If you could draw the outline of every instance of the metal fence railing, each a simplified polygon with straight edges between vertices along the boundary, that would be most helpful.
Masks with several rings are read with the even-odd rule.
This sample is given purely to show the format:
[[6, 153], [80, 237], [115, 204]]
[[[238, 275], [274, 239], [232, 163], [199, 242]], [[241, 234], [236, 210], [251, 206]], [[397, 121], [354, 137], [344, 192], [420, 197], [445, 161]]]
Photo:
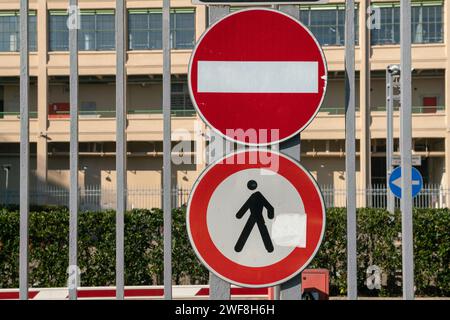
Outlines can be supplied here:
[[[81, 210], [95, 210], [114, 209], [116, 205], [116, 191], [113, 189], [103, 188], [95, 185], [81, 188], [79, 194], [79, 204]], [[158, 187], [132, 187], [127, 190], [128, 197], [127, 204], [128, 209], [142, 208], [149, 209], [162, 207], [163, 190]], [[446, 189], [439, 185], [432, 184], [424, 186], [422, 190], [413, 200], [415, 208], [446, 208], [450, 199], [450, 189]], [[61, 187], [48, 186], [48, 187], [30, 191], [30, 203], [33, 205], [41, 205], [45, 204], [54, 205], [68, 206], [69, 200], [69, 190]], [[357, 190], [357, 207], [386, 208], [387, 200], [387, 190], [385, 185], [375, 185], [370, 188]], [[346, 190], [333, 187], [329, 185], [322, 185], [321, 190], [325, 201], [326, 207], [345, 207], [346, 203]], [[187, 204], [190, 188], [172, 188], [172, 207], [179, 207]], [[0, 190], [0, 204], [19, 204], [19, 192]], [[395, 199], [396, 207], [400, 208], [400, 200]]]
[[[413, 199], [413, 206], [417, 208], [447, 208], [450, 194], [450, 190], [436, 184], [430, 184], [424, 186], [420, 193]], [[387, 208], [387, 192], [389, 192], [385, 185], [374, 185], [370, 188], [364, 189], [357, 189], [356, 196], [357, 207]], [[321, 187], [322, 193], [327, 207], [345, 207], [346, 203], [346, 190], [333, 188], [332, 186], [326, 185]], [[400, 199], [395, 198], [395, 207], [400, 209]]]
[[[103, 188], [99, 186], [87, 186], [79, 190], [79, 206], [80, 210], [91, 210], [96, 211], [116, 208], [116, 189]], [[127, 189], [127, 209], [141, 209], [162, 208], [163, 189], [154, 187], [138, 187]], [[30, 205], [48, 205], [69, 206], [69, 191], [67, 188], [48, 186], [48, 187], [30, 191]], [[179, 207], [187, 204], [189, 194], [190, 190], [183, 188], [173, 188], [171, 193], [172, 207]], [[0, 190], [0, 205], [12, 205], [19, 204], [20, 195], [18, 191], [10, 191]]]

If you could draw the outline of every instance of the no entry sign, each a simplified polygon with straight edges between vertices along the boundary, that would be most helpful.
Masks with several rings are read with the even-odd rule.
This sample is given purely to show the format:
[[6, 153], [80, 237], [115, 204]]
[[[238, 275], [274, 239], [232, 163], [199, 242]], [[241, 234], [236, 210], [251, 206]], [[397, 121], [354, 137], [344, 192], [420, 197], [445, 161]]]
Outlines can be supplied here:
[[312, 120], [317, 113], [324, 98], [327, 80], [326, 62], [320, 46], [310, 31], [298, 21], [283, 13], [268, 9], [248, 9], [231, 14], [219, 21], [208, 29], [199, 40], [191, 56], [188, 79], [192, 102], [203, 120], [217, 132], [226, 138], [241, 143], [252, 145], [262, 145], [276, 143], [287, 139], [303, 130]]
[[247, 287], [266, 287], [284, 282], [302, 271], [313, 258], [319, 247], [324, 233], [325, 221], [325, 208], [321, 193], [313, 177], [299, 164], [285, 156], [271, 151], [251, 150], [231, 154], [208, 167], [199, 177], [190, 195], [187, 211], [187, 225], [190, 241], [197, 255], [209, 270], [228, 282]]

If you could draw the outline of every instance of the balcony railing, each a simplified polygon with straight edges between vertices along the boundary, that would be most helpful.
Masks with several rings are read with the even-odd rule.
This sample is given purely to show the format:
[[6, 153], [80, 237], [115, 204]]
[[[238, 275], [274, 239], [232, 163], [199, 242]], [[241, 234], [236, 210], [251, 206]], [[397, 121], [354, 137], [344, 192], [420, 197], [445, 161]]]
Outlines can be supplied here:
[[[135, 114], [137, 115], [142, 114], [147, 115], [158, 114], [162, 114], [162, 109], [131, 109], [133, 110], [128, 110], [128, 114]], [[191, 117], [195, 116], [196, 112], [194, 109], [190, 109], [192, 110], [171, 110], [171, 112], [172, 116], [179, 117]]]
[[[20, 112], [16, 111], [9, 112], [9, 111], [7, 112], [0, 112], [0, 119], [5, 118], [20, 118]], [[33, 118], [37, 118], [37, 111], [33, 111], [29, 113], [29, 117], [33, 119]]]
[[[445, 106], [412, 106], [412, 113], [420, 114], [424, 114], [443, 113], [445, 110]], [[386, 106], [374, 106], [370, 109], [373, 111], [386, 111]], [[396, 106], [398, 107], [394, 107], [394, 111], [398, 111], [400, 107]]]
[[[95, 110], [93, 111], [80, 111], [78, 115], [82, 118], [115, 118], [116, 110]], [[162, 115], [162, 109], [132, 109], [127, 111], [127, 115]], [[193, 110], [172, 110], [171, 113], [173, 117], [194, 117], [197, 111]], [[48, 119], [68, 119], [70, 115], [70, 111], [56, 111], [48, 115]], [[10, 111], [6, 112], [0, 112], [0, 119], [5, 118], [15, 118], [20, 119], [20, 112], [14, 111]], [[33, 111], [35, 112], [30, 112], [30, 118], [37, 118], [37, 111]]]
[[[78, 113], [81, 118], [115, 118], [115, 110], [101, 110], [85, 111], [85, 110]], [[412, 106], [412, 113], [417, 114], [428, 114], [445, 113], [445, 106]], [[162, 109], [131, 109], [126, 111], [128, 115], [162, 115]], [[345, 115], [345, 108], [341, 107], [323, 107], [319, 109], [321, 113], [325, 113], [331, 115]], [[186, 110], [172, 110], [171, 114], [174, 117], [193, 117], [196, 115], [196, 111], [192, 109]], [[70, 111], [57, 111], [48, 115], [49, 119], [59, 119], [57, 118], [67, 119], [70, 115]], [[14, 111], [9, 111], [7, 112], [0, 112], [0, 119], [5, 118], [20, 118], [20, 112]], [[373, 106], [371, 109], [372, 112], [386, 112], [386, 106]], [[34, 119], [37, 118], [37, 111], [30, 112], [30, 118]], [[393, 110], [398, 111], [398, 106]], [[355, 111], [359, 111], [359, 107], [358, 109]]]
[[[445, 106], [412, 106], [412, 113], [419, 114], [424, 114], [443, 113], [445, 110]], [[326, 113], [327, 113], [331, 115], [341, 115], [345, 114], [345, 108], [343, 107], [321, 107], [319, 112]], [[386, 112], [386, 106], [372, 106], [370, 111], [376, 111], [374, 112], [382, 111]], [[397, 111], [400, 109], [396, 106], [393, 110]], [[360, 111], [358, 107], [356, 111]]]
[[[343, 107], [321, 107], [319, 111], [320, 112], [324, 113], [328, 113], [330, 115], [341, 115], [345, 114], [345, 108]], [[356, 111], [359, 111], [359, 108], [357, 108]]]

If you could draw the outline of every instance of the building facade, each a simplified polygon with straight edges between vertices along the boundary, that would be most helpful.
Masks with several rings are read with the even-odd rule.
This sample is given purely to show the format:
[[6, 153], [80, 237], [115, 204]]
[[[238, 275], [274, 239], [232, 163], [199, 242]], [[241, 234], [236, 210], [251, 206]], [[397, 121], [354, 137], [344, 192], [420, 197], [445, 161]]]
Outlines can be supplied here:
[[[68, 188], [69, 182], [69, 63], [67, 17], [68, 0], [30, 0], [30, 125], [32, 190], [47, 185]], [[78, 0], [81, 11], [81, 28], [79, 32], [80, 116], [80, 169], [79, 174], [81, 189], [96, 186], [102, 189], [114, 189], [115, 180], [115, 0]], [[426, 1], [412, 1], [412, 52], [413, 154], [420, 155], [421, 165], [417, 167], [423, 175], [425, 183], [439, 185], [446, 189], [450, 188], [450, 114], [447, 108], [450, 84], [449, 0]], [[160, 188], [162, 178], [162, 1], [146, 0], [127, 0], [127, 94], [128, 188], [150, 187]], [[357, 184], [359, 189], [369, 188], [374, 184], [386, 184], [385, 148], [386, 130], [386, 69], [389, 64], [400, 64], [400, 22], [399, 1], [358, 0], [356, 15], [356, 102]], [[316, 176], [319, 185], [335, 189], [345, 189], [344, 54], [344, 1], [330, 0], [327, 5], [299, 6], [301, 21], [314, 33], [324, 50], [328, 66], [328, 86], [325, 100], [317, 117], [301, 135], [301, 163]], [[193, 6], [189, 0], [172, 0], [171, 18], [172, 74], [172, 137], [174, 146], [181, 140], [189, 142], [193, 151], [187, 154], [193, 158], [204, 151], [206, 129], [194, 110], [188, 93], [187, 73], [190, 56], [196, 41], [207, 27], [208, 12], [206, 6]], [[19, 0], [0, 0], [0, 167], [0, 193], [13, 192], [19, 188], [19, 49]], [[173, 185], [189, 189], [205, 165], [201, 163], [173, 165]], [[395, 110], [394, 119], [395, 153], [399, 151], [399, 112]], [[366, 205], [364, 199], [358, 205]]]

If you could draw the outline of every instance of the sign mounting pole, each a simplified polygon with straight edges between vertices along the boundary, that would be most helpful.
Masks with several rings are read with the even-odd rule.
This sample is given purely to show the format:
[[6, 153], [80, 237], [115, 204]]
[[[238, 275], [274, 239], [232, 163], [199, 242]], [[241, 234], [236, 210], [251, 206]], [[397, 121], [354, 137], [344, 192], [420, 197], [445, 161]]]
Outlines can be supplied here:
[[[286, 282], [280, 285], [275, 291], [274, 296], [278, 297], [283, 300], [301, 300], [302, 296], [301, 289], [301, 273]], [[300, 161], [301, 143], [300, 134], [299, 134], [280, 144], [280, 152], [289, 156], [298, 161]], [[280, 5], [279, 8], [280, 11], [288, 14], [298, 20], [300, 19], [300, 11], [298, 5]]]
[[393, 169], [392, 165], [393, 145], [393, 110], [394, 100], [393, 79], [393, 75], [389, 65], [386, 71], [386, 101], [387, 123], [387, 127], [386, 150], [386, 170], [387, 174], [386, 179], [387, 208], [388, 212], [394, 213], [395, 207], [395, 200], [393, 195], [389, 189], [389, 178], [391, 174]]
[[126, 163], [127, 157], [126, 118], [126, 72], [125, 65], [126, 59], [125, 42], [125, 30], [126, 4], [124, 0], [117, 0], [116, 3], [116, 171], [117, 175], [116, 214], [116, 299], [120, 300], [124, 300], [124, 216], [127, 205], [127, 174]]
[[347, 220], [347, 295], [349, 300], [357, 300], [357, 246], [356, 235], [357, 231], [356, 210], [356, 181], [355, 164], [356, 160], [355, 141], [355, 32], [354, 23], [355, 13], [354, 6], [355, 8], [354, 0], [346, 0], [345, 29], [345, 97], [345, 113], [346, 159], [346, 189], [347, 193], [346, 198]]
[[29, 48], [28, 44], [29, 34], [28, 21], [29, 5], [28, 0], [21, 0], [20, 3], [20, 230], [19, 275], [20, 300], [28, 300], [28, 291], [29, 287], [28, 282], [28, 255], [29, 233], [28, 229], [29, 223]]
[[164, 225], [163, 229], [164, 237], [164, 296], [166, 300], [172, 300], [172, 215], [171, 192], [171, 129], [171, 56], [170, 33], [170, 0], [163, 0], [162, 20], [163, 26], [162, 34], [163, 56], [163, 143], [163, 203]]
[[78, 147], [78, 100], [79, 96], [78, 71], [78, 27], [80, 22], [78, 12], [78, 0], [70, 0], [69, 15], [69, 19], [74, 19], [74, 23], [69, 31], [70, 63], [70, 190], [69, 207], [70, 211], [69, 232], [69, 287], [69, 300], [77, 300], [77, 292], [79, 277], [77, 265], [77, 240], [79, 199], [78, 170], [79, 166]]
[[412, 209], [412, 135], [411, 93], [411, 0], [400, 0], [400, 25], [401, 31], [400, 35], [401, 71], [400, 85], [401, 91], [401, 112], [400, 116], [401, 136], [400, 143], [402, 175], [401, 181], [402, 191], [401, 205], [402, 217], [402, 253], [403, 299], [408, 300], [414, 299], [414, 272], [413, 249], [413, 232]]
[[[210, 300], [229, 300], [231, 297], [231, 288], [230, 284], [217, 276], [213, 273], [211, 271], [209, 275], [210, 289]], [[222, 156], [224, 143], [226, 142], [220, 135], [216, 133], [211, 130], [211, 142], [209, 146], [209, 151], [214, 150], [214, 156], [208, 158], [212, 161], [219, 160]], [[209, 25], [213, 24], [222, 18], [226, 16], [229, 12], [229, 6], [223, 6], [216, 5], [208, 7]]]

